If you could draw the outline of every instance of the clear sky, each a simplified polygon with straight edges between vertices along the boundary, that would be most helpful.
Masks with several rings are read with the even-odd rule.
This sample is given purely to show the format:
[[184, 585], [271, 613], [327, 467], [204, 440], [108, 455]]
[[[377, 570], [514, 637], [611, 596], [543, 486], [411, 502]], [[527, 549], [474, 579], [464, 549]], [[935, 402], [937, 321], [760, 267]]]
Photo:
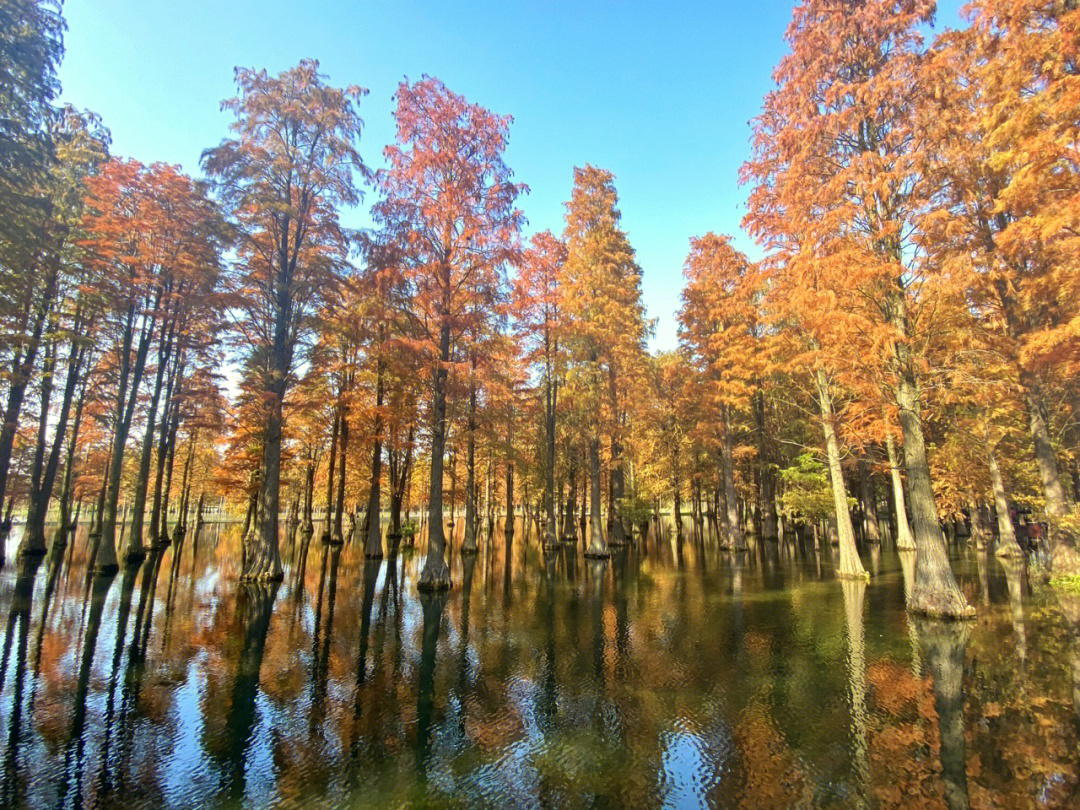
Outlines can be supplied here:
[[[624, 224], [643, 270], [643, 294], [650, 316], [658, 319], [654, 348], [674, 347], [682, 267], [690, 237], [710, 230], [737, 235], [737, 244], [753, 256], [758, 251], [739, 231], [745, 195], [736, 178], [749, 150], [749, 122], [772, 83], [771, 71], [786, 49], [782, 38], [793, 4], [776, 0], [549, 2], [542, 0], [211, 0], [65, 0], [67, 54], [61, 72], [65, 100], [101, 114], [113, 135], [113, 153], [147, 162], [167, 160], [197, 174], [199, 153], [224, 138], [229, 119], [218, 103], [233, 94], [232, 71], [237, 64], [279, 72], [306, 57], [317, 58], [332, 84], [365, 86], [371, 91], [360, 107], [366, 124], [360, 151], [369, 165], [382, 166], [382, 147], [393, 139], [392, 96], [399, 81], [432, 74], [469, 100], [514, 118], [506, 161], [532, 192], [521, 201], [531, 230], [560, 230], [574, 166], [588, 162], [615, 172]], [[939, 25], [959, 25], [959, 0], [939, 3]], [[364, 209], [345, 219], [356, 227], [368, 223]]]

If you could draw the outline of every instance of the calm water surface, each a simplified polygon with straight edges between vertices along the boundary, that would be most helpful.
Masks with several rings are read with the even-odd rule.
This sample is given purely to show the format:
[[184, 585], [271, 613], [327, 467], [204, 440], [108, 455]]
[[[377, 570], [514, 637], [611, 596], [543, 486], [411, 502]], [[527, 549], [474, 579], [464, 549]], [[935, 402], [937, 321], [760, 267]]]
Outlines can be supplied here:
[[[736, 556], [721, 553], [712, 538], [655, 536], [600, 563], [582, 559], [580, 546], [545, 556], [520, 526], [509, 547], [500, 530], [477, 557], [451, 559], [455, 588], [446, 596], [420, 597], [414, 587], [424, 555], [405, 548], [395, 561], [365, 562], [360, 547], [326, 548], [315, 539], [307, 552], [283, 542], [286, 581], [273, 587], [239, 585], [237, 527], [209, 524], [194, 538], [110, 579], [87, 577], [84, 527], [68, 556], [29, 568], [10, 564], [0, 572], [2, 805], [50, 808], [325, 807], [470, 806], [505, 807], [1080, 807], [1080, 600], [1029, 587], [1027, 571], [971, 550], [956, 551], [953, 564], [979, 620], [962, 625], [909, 620], [904, 610], [905, 560], [888, 550], [865, 555], [870, 585], [837, 582], [831, 554], [773, 542]], [[18, 526], [9, 540], [9, 561], [19, 540]]]

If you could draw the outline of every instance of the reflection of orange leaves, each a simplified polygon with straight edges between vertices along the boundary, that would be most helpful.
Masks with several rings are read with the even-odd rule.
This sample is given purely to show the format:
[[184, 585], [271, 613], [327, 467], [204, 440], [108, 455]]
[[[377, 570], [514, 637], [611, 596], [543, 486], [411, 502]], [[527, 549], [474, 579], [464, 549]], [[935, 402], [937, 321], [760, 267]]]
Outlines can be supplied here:
[[900, 714], [918, 700], [921, 694], [924, 699], [929, 692], [925, 684], [913, 677], [909, 670], [890, 661], [880, 661], [867, 668], [867, 679], [874, 689], [875, 699], [879, 709], [893, 715]]
[[469, 737], [483, 750], [492, 751], [503, 748], [520, 738], [523, 730], [521, 720], [518, 714], [514, 712], [491, 713], [483, 711], [481, 707], [470, 700], [466, 710], [467, 716], [466, 723]]
[[799, 804], [809, 804], [812, 799], [812, 789], [805, 776], [799, 762], [763, 707], [754, 704], [744, 713], [734, 731], [734, 737], [744, 765], [745, 782], [740, 792], [740, 805], [753, 808], [788, 807]]

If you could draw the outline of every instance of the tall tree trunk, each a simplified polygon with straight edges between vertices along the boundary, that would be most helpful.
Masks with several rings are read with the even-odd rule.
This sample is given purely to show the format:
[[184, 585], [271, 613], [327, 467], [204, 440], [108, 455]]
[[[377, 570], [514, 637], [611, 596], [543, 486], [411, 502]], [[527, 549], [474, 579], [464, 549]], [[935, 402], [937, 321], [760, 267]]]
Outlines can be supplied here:
[[262, 440], [263, 453], [257, 503], [257, 532], [242, 570], [241, 579], [250, 582], [278, 582], [284, 579], [279, 552], [279, 531], [281, 452], [283, 420], [283, 403], [290, 366], [291, 351], [287, 342], [288, 323], [291, 306], [287, 277], [277, 279], [276, 287], [277, 299], [273, 346], [270, 354], [271, 368], [264, 386], [263, 401], [267, 410]]
[[881, 534], [877, 514], [877, 504], [876, 491], [869, 470], [869, 466], [865, 459], [860, 459], [858, 472], [859, 476], [859, 485], [860, 499], [863, 516], [863, 529], [866, 540], [873, 545], [881, 542]]
[[841, 463], [839, 443], [836, 433], [835, 415], [832, 397], [831, 385], [823, 370], [818, 370], [816, 376], [819, 404], [826, 447], [829, 472], [833, 497], [839, 548], [839, 564], [837, 575], [842, 578], [865, 579], [870, 578], [863, 566], [856, 546]]
[[68, 540], [69, 527], [72, 493], [72, 484], [74, 465], [74, 456], [77, 448], [87, 387], [87, 375], [83, 375], [80, 384], [79, 391], [71, 433], [67, 446], [66, 456], [59, 500], [60, 511], [57, 529], [54, 535], [52, 543], [58, 550], [63, 549]]
[[558, 526], [556, 520], [555, 468], [556, 464], [556, 425], [558, 386], [549, 358], [545, 382], [545, 471], [543, 500], [547, 521], [543, 544], [550, 549], [554, 549], [558, 544]]
[[336, 460], [340, 423], [340, 406], [335, 406], [333, 418], [332, 431], [327, 477], [326, 508], [326, 523], [321, 536], [322, 543], [330, 543], [332, 539], [331, 523], [332, 519], [335, 471], [336, 471]]
[[768, 541], [777, 540], [779, 535], [778, 523], [775, 503], [776, 485], [776, 476], [766, 432], [766, 405], [763, 391], [759, 388], [754, 395], [754, 404], [755, 426], [758, 449], [757, 469], [758, 477], [758, 507], [761, 525], [761, 539]]
[[730, 550], [738, 550], [746, 547], [742, 534], [738, 513], [737, 496], [734, 483], [734, 455], [733, 426], [728, 406], [724, 405], [721, 409], [721, 413], [723, 437], [721, 450], [722, 456], [721, 470], [723, 481], [723, 494], [726, 502], [723, 510], [724, 530], [723, 548]]
[[[135, 487], [132, 522], [128, 545], [123, 557], [125, 564], [139, 564], [146, 556], [146, 549], [143, 542], [143, 527], [149, 483], [149, 475], [152, 457], [157, 414], [159, 407], [165, 374], [171, 352], [176, 323], [175, 319], [170, 319], [168, 330], [162, 330], [158, 352], [158, 361], [151, 398], [148, 409]], [[171, 403], [166, 402], [166, 412], [171, 407]], [[156, 544], [157, 538], [152, 536], [152, 542]], [[167, 418], [163, 417], [162, 421], [167, 422]]]
[[905, 496], [895, 444], [890, 430], [886, 426], [886, 445], [889, 464], [893, 510], [892, 516], [896, 524], [895, 543], [897, 549], [906, 551], [915, 549], [915, 545], [907, 515]]
[[589, 475], [591, 508], [588, 547], [584, 553], [586, 557], [595, 558], [605, 558], [610, 556], [610, 552], [604, 536], [601, 509], [601, 495], [600, 440], [599, 436], [594, 436], [589, 443]]
[[305, 472], [303, 519], [301, 534], [306, 542], [314, 535], [313, 514], [314, 480], [317, 461], [317, 454], [313, 449], [309, 454]]
[[[63, 394], [50, 448], [42, 470], [40, 461], [45, 447], [44, 441], [49, 409], [50, 394], [45, 391], [53, 386], [42, 381], [42, 416], [39, 433], [39, 444], [35, 457], [35, 468], [31, 478], [32, 482], [27, 519], [20, 555], [41, 555], [45, 553], [45, 540], [44, 525], [53, 491], [71, 408], [79, 381], [82, 363], [86, 350], [85, 346], [77, 346], [73, 340], [69, 354]], [[66, 515], [61, 514], [61, 525], [66, 532]], [[77, 329], [81, 319], [77, 312], [75, 324]], [[55, 367], [55, 353], [51, 365]]]
[[334, 513], [334, 525], [332, 537], [332, 544], [339, 545], [344, 543], [343, 519], [345, 504], [345, 487], [347, 454], [349, 437], [348, 406], [343, 404], [341, 410], [339, 434], [338, 470], [336, 506]]
[[[154, 318], [146, 315], [140, 334], [134, 365], [130, 366], [130, 353], [134, 335], [134, 318], [136, 305], [134, 301], [129, 307], [120, 353], [121, 372], [117, 396], [113, 437], [108, 475], [108, 486], [102, 522], [102, 535], [98, 546], [95, 567], [98, 574], [107, 575], [116, 572], [119, 568], [116, 551], [116, 520], [119, 501], [124, 453], [147, 355], [153, 334]], [[155, 312], [160, 304], [161, 294], [159, 289], [153, 309]]]
[[565, 507], [563, 515], [563, 525], [561, 535], [562, 542], [575, 542], [577, 538], [577, 530], [575, 524], [576, 517], [575, 512], [577, 496], [577, 468], [576, 455], [569, 458], [568, 489]]
[[1024, 557], [1023, 552], [1017, 542], [1010, 514], [1002, 475], [997, 460], [993, 443], [987, 433], [985, 437], [985, 445], [994, 499], [998, 532], [998, 546], [996, 552], [997, 556], [1010, 557]]
[[1058, 575], [1080, 575], [1080, 554], [1077, 550], [1078, 539], [1069, 531], [1056, 524], [1068, 513], [1068, 501], [1062, 484], [1039, 389], [1032, 380], [1026, 379], [1025, 394], [1030, 432], [1045, 501], [1045, 512], [1051, 524], [1050, 538], [1053, 572]]
[[384, 393], [384, 363], [381, 348], [376, 363], [376, 396], [373, 432], [372, 468], [366, 519], [367, 527], [365, 539], [365, 556], [372, 559], [383, 557], [381, 529], [381, 489], [382, 467], [382, 445], [381, 440], [383, 423], [382, 412]]
[[444, 314], [440, 332], [440, 359], [433, 372], [431, 463], [428, 517], [428, 553], [418, 584], [419, 590], [442, 590], [451, 587], [450, 573], [445, 558], [446, 542], [443, 521], [443, 481], [446, 432], [446, 406], [448, 366], [450, 358], [450, 325], [448, 321], [448, 314]]
[[[462, 553], [472, 554], [478, 552], [477, 537], [476, 493], [475, 456], [475, 445], [477, 394], [475, 383], [471, 383], [470, 388], [466, 456], [466, 497], [464, 534], [462, 548]], [[472, 361], [472, 370], [475, 375], [476, 360], [473, 356]]]
[[971, 526], [971, 535], [975, 542], [976, 548], [981, 551], [985, 548], [988, 538], [992, 537], [985, 520], [982, 506], [972, 498], [968, 500], [968, 509]]
[[[40, 298], [34, 295], [29, 301], [31, 311], [27, 313], [28, 329], [24, 330], [25, 342], [13, 352], [7, 394], [0, 431], [0, 513], [4, 507], [13, 448], [26, 389], [32, 377], [45, 328], [54, 306], [59, 278], [59, 270], [49, 270]], [[4, 544], [0, 542], [0, 568], [4, 562]]]
[[896, 394], [904, 443], [905, 464], [911, 497], [912, 527], [916, 549], [915, 579], [909, 609], [922, 614], [947, 618], [972, 618], [976, 612], [968, 604], [957, 584], [950, 566], [936, 510], [922, 427], [920, 396], [910, 359], [901, 364]]
[[159, 547], [165, 547], [167, 538], [167, 507], [168, 493], [165, 481], [165, 469], [168, 457], [170, 438], [176, 428], [175, 424], [179, 419], [179, 403], [174, 395], [178, 392], [179, 380], [184, 350], [174, 351], [174, 361], [166, 379], [164, 416], [160, 424], [149, 534], [152, 542]]
[[168, 523], [169, 503], [173, 476], [179, 415], [179, 402], [175, 402], [167, 419], [169, 427], [165, 449], [165, 464], [161, 503], [160, 532], [155, 541], [158, 548], [163, 548], [169, 545]]

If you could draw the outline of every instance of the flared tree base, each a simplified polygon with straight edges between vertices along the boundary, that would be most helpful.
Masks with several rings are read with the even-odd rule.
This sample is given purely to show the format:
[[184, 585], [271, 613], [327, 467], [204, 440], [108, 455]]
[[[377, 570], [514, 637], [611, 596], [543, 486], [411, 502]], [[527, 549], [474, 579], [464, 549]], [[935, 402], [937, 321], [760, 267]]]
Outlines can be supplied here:
[[127, 549], [123, 556], [123, 561], [125, 565], [133, 566], [141, 564], [147, 556], [147, 550], [143, 547]]
[[417, 590], [429, 592], [447, 590], [452, 587], [449, 569], [444, 559], [433, 560], [429, 558], [424, 567], [417, 585]]
[[911, 599], [908, 605], [908, 611], [916, 615], [948, 620], [973, 620], [977, 617], [975, 609], [966, 603], [959, 591], [952, 593], [927, 590], [916, 585], [912, 592]]
[[94, 571], [95, 576], [102, 577], [108, 577], [115, 576], [119, 570], [119, 564], [114, 562], [95, 566]]
[[284, 580], [284, 572], [279, 570], [279, 571], [252, 572], [241, 575], [240, 581], [248, 583], [267, 583], [280, 582]]
[[611, 555], [610, 551], [605, 549], [606, 550], [587, 550], [583, 552], [583, 556], [588, 559], [608, 559]]
[[573, 535], [566, 535], [562, 537], [561, 542], [565, 544], [575, 544], [578, 542], [578, 538]]
[[896, 544], [896, 549], [900, 551], [912, 551], [916, 550], [916, 546], [913, 540], [899, 539]]
[[1018, 559], [1024, 558], [1025, 554], [1018, 544], [1015, 542], [1002, 544], [995, 552], [995, 556], [1003, 558]]
[[460, 551], [460, 555], [475, 555], [479, 553], [479, 547], [474, 545], [475, 546], [463, 546]]

